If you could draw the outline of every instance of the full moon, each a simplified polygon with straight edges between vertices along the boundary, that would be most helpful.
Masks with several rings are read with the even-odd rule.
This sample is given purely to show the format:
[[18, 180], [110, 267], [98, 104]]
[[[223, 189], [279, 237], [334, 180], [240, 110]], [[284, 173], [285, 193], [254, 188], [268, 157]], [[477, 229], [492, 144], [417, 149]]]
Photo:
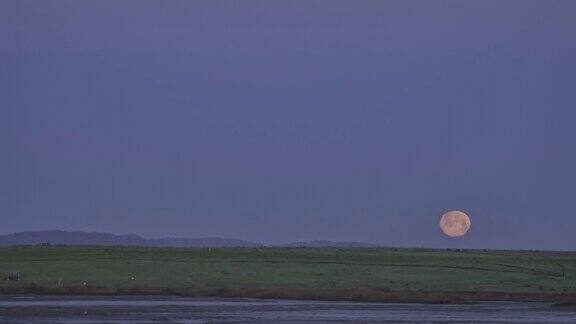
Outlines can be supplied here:
[[448, 236], [453, 237], [460, 237], [466, 234], [469, 229], [471, 225], [471, 221], [469, 216], [463, 212], [459, 211], [450, 211], [444, 214], [443, 214], [440, 220], [440, 227], [444, 233]]

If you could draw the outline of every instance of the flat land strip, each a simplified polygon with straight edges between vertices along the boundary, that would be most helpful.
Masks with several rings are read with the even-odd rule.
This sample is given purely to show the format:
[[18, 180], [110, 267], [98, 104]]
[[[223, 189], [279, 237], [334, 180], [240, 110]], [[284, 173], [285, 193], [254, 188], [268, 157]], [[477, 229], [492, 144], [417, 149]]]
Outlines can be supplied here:
[[201, 296], [373, 301], [394, 302], [465, 302], [488, 300], [576, 301], [576, 252], [469, 250], [378, 248], [205, 248], [88, 247], [56, 246], [43, 247], [22, 246], [0, 248], [0, 278], [5, 279], [9, 273], [19, 273], [20, 280], [0, 280], [0, 294], [28, 293], [47, 294], [153, 294]]

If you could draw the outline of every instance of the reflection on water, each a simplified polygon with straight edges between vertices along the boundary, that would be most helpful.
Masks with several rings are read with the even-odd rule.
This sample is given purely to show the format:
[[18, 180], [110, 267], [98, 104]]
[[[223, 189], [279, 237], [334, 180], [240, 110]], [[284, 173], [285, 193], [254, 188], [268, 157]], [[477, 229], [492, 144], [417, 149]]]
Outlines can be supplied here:
[[53, 297], [31, 296], [0, 296], [0, 322], [23, 323], [37, 322], [52, 323], [122, 323], [133, 322], [137, 323], [156, 322], [187, 323], [256, 322], [264, 323], [275, 322], [293, 322], [297, 321], [321, 323], [340, 322], [378, 322], [382, 321], [421, 322], [561, 322], [572, 323], [576, 322], [576, 309], [551, 308], [547, 303], [525, 303], [491, 302], [467, 305], [388, 304], [368, 303], [235, 299], [201, 299], [197, 298], [144, 296], [140, 297], [127, 296], [123, 297]]

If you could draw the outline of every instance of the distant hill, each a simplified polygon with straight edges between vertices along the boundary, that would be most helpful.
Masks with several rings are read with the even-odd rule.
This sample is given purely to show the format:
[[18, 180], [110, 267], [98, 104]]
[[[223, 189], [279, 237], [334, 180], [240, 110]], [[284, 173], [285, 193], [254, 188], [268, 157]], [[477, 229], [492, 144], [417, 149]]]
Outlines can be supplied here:
[[304, 242], [296, 242], [280, 245], [280, 247], [308, 247], [312, 248], [327, 247], [355, 248], [363, 248], [378, 247], [382, 247], [381, 245], [365, 243], [357, 242], [343, 242], [320, 240], [314, 240], [316, 241]]
[[170, 238], [148, 239], [133, 234], [125, 235], [117, 235], [108, 233], [90, 232], [72, 232], [54, 230], [50, 231], [33, 231], [21, 232], [5, 235], [0, 235], [0, 245], [34, 245], [44, 243], [70, 245], [93, 245], [112, 246], [116, 245], [135, 246], [176, 247], [252, 247], [259, 246], [259, 244], [251, 242], [236, 239], [216, 238]]
[[[232, 239], [212, 237], [204, 238], [166, 238], [148, 239], [135, 234], [119, 235], [107, 233], [93, 232], [72, 232], [56, 230], [48, 230], [46, 231], [31, 231], [21, 232], [5, 235], [0, 235], [0, 246], [21, 245], [36, 245], [46, 243], [53, 245], [79, 245], [102, 246], [139, 246], [162, 247], [255, 247], [262, 246], [262, 244], [236, 239]], [[343, 242], [320, 240], [306, 242], [294, 242], [275, 246], [280, 247], [290, 248], [301, 247], [318, 248], [325, 247], [352, 248], [361, 248], [382, 247], [381, 245], [357, 242]]]

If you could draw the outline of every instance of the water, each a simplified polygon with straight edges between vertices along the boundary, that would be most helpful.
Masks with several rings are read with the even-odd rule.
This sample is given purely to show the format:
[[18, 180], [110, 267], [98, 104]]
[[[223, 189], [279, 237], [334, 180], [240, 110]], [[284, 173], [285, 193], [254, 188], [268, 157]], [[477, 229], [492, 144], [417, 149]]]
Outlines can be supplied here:
[[449, 322], [479, 322], [494, 323], [498, 322], [569, 323], [576, 323], [576, 308], [554, 308], [546, 303], [527, 303], [493, 302], [465, 305], [397, 304], [307, 301], [236, 299], [212, 299], [200, 298], [135, 296], [105, 297], [56, 297], [34, 296], [1, 296], [0, 301], [0, 323], [151, 323], [156, 322], [179, 323], [222, 323], [231, 322], [262, 323], [279, 322], [283, 323], [302, 322], [327, 323], [342, 322], [359, 322], [368, 323], [389, 321], [414, 323]]

